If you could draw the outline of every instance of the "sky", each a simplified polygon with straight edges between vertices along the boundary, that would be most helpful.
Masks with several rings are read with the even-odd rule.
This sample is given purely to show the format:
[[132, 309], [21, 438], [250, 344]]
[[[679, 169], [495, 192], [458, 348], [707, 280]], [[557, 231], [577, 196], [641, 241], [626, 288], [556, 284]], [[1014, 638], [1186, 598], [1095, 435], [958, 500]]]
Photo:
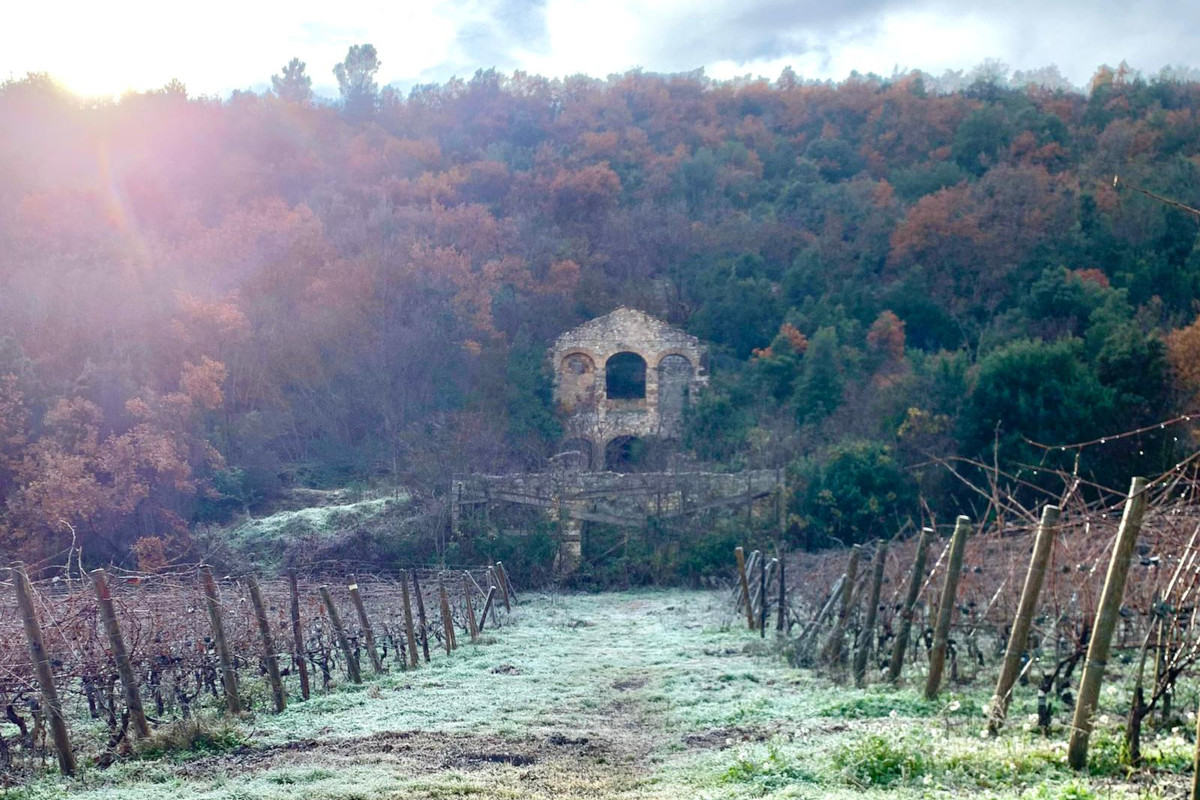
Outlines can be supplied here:
[[1124, 61], [1150, 74], [1167, 65], [1200, 66], [1200, 3], [1195, 0], [790, 0], [346, 0], [287, 0], [207, 0], [201, 4], [158, 0], [53, 0], [12, 4], [0, 25], [0, 80], [43, 70], [79, 94], [105, 96], [160, 87], [175, 77], [187, 84], [189, 94], [224, 95], [235, 89], [261, 90], [293, 55], [306, 62], [317, 92], [334, 93], [333, 67], [353, 43], [374, 43], [382, 63], [378, 83], [402, 88], [471, 75], [478, 69], [519, 70], [553, 77], [579, 73], [601, 77], [638, 67], [653, 72], [681, 72], [703, 67], [709, 76], [722, 79], [748, 75], [775, 78], [786, 65], [805, 78], [842, 80], [853, 70], [889, 75], [896, 70], [969, 70], [989, 57], [1021, 71], [1056, 65], [1071, 82], [1084, 86], [1099, 64]]

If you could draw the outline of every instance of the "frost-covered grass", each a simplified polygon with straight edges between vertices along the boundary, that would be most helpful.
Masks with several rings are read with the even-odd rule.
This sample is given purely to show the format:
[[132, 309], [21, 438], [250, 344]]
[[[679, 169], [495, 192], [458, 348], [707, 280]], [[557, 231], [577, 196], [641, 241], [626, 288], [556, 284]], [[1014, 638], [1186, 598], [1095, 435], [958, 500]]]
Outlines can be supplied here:
[[[460, 633], [460, 648], [451, 658], [435, 652], [433, 662], [414, 671], [389, 673], [361, 687], [341, 686], [306, 703], [293, 702], [282, 716], [263, 713], [239, 725], [248, 745], [220, 755], [131, 760], [105, 770], [89, 768], [70, 785], [50, 776], [10, 797], [51, 798], [101, 798], [229, 799], [478, 797], [483, 798], [731, 798], [770, 797], [915, 798], [919, 797], [1068, 798], [1159, 796], [1145, 777], [1129, 780], [1118, 762], [1121, 691], [1106, 694], [1105, 721], [1093, 739], [1093, 774], [1079, 776], [1066, 769], [1062, 732], [1046, 740], [1029, 728], [1033, 689], [1018, 695], [1008, 728], [996, 739], [981, 739], [986, 683], [927, 702], [912, 687], [851, 689], [785, 665], [773, 640], [721, 625], [724, 598], [711, 593], [672, 591], [592, 595], [527, 595], [508, 623], [473, 646]], [[1145, 747], [1160, 786], [1189, 765], [1192, 746], [1178, 733], [1149, 738]], [[1185, 778], [1176, 777], [1169, 793], [1177, 793]]]
[[318, 544], [324, 543], [349, 530], [408, 505], [410, 497], [402, 495], [362, 500], [357, 502], [305, 508], [278, 512], [265, 517], [246, 520], [222, 533], [222, 537], [227, 545], [240, 552], [254, 557], [258, 564], [263, 566], [275, 563], [290, 549], [295, 549], [306, 542]]

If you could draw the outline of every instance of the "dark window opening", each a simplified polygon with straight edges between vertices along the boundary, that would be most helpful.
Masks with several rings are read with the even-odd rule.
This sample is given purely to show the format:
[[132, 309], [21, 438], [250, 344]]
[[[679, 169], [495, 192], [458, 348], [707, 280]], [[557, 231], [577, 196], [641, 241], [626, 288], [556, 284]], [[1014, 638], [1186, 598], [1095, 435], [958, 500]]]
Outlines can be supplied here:
[[631, 472], [638, 471], [647, 460], [648, 450], [646, 442], [638, 437], [630, 436], [622, 436], [614, 439], [607, 444], [605, 451], [605, 469], [617, 472]]
[[609, 399], [644, 399], [646, 395], [646, 361], [640, 356], [631, 352], [621, 352], [610, 357], [606, 364], [606, 394]]

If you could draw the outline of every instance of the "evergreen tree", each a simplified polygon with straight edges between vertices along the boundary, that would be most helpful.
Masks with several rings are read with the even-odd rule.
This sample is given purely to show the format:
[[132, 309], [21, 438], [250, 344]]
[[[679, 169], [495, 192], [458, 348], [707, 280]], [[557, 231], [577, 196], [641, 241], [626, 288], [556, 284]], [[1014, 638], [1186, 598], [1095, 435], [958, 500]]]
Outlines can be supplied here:
[[279, 98], [285, 101], [304, 104], [311, 101], [313, 95], [311, 87], [313, 79], [305, 73], [306, 63], [294, 57], [282, 69], [280, 74], [271, 76], [273, 91]]
[[803, 423], [819, 422], [837, 409], [843, 398], [843, 382], [838, 365], [838, 336], [833, 327], [823, 327], [812, 337], [805, 354], [802, 371], [794, 397], [797, 408], [797, 419]]
[[368, 119], [374, 114], [378, 103], [378, 87], [375, 81], [375, 75], [381, 65], [375, 47], [369, 44], [351, 46], [344, 61], [336, 65], [333, 71], [338, 83], [340, 93], [343, 99], [345, 115], [351, 120], [360, 121]]

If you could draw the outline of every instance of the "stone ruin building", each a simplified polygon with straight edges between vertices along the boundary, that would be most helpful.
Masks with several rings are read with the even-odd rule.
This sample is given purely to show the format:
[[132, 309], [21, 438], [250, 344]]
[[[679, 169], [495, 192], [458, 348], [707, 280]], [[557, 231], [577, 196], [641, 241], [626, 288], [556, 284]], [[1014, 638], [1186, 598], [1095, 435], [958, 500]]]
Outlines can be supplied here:
[[559, 548], [555, 568], [561, 576], [572, 572], [580, 562], [588, 525], [604, 525], [632, 532], [646, 530], [651, 523], [672, 524], [700, 515], [743, 510], [748, 523], [755, 511], [783, 520], [784, 473], [778, 469], [755, 469], [733, 473], [704, 471], [688, 463], [639, 463], [636, 454], [648, 444], [677, 456], [685, 406], [708, 384], [707, 352], [698, 339], [644, 312], [622, 307], [560, 335], [548, 352], [554, 368], [554, 397], [565, 430], [559, 453], [543, 472], [500, 475], [463, 475], [453, 479], [450, 497], [450, 527], [453, 535], [492, 524], [491, 511], [512, 507], [535, 508], [557, 523]]
[[581, 467], [597, 471], [608, 469], [619, 471], [629, 463], [639, 444], [648, 441], [675, 441], [680, 436], [683, 410], [690, 397], [708, 383], [706, 367], [707, 353], [697, 338], [643, 312], [623, 307], [560, 335], [549, 352], [554, 366], [554, 396], [564, 422], [565, 435], [562, 450], [576, 455]]

